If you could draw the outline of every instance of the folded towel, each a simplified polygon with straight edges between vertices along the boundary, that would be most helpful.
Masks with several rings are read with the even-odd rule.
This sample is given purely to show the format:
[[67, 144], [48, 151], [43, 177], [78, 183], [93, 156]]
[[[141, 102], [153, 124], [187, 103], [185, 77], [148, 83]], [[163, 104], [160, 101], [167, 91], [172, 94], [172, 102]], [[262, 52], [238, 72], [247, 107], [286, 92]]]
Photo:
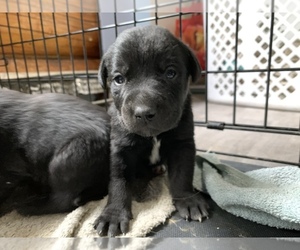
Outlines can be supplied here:
[[237, 216], [268, 226], [287, 229], [300, 230], [300, 168], [295, 166], [289, 166], [266, 168], [251, 171], [244, 173], [228, 165], [221, 163], [214, 154], [205, 153], [196, 156], [196, 166], [195, 171], [194, 186], [199, 189], [205, 190], [218, 205], [221, 208]]

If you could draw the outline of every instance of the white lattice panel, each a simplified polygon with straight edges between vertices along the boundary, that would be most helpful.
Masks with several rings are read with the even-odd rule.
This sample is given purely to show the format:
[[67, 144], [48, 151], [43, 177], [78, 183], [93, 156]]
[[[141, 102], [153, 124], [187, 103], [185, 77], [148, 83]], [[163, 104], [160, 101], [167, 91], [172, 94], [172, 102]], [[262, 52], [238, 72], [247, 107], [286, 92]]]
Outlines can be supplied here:
[[[247, 0], [240, 0], [239, 11], [241, 13], [239, 17], [238, 50], [237, 69], [259, 69], [266, 70], [268, 66], [270, 35], [271, 11], [271, 0], [263, 0], [259, 1]], [[236, 0], [210, 0], [207, 8], [208, 12], [208, 70], [234, 70], [235, 66], [235, 56], [236, 10]], [[274, 9], [275, 13], [271, 68], [281, 69], [294, 68], [300, 68], [300, 4], [299, 0], [275, 0]], [[300, 110], [300, 71], [280, 71], [278, 72], [271, 72], [270, 79], [269, 106], [271, 108], [281, 109]], [[259, 73], [239, 73], [237, 79], [237, 104], [244, 105], [264, 107], [265, 103], [266, 90], [267, 72], [261, 72]], [[208, 98], [212, 101], [228, 103], [232, 103], [233, 99], [234, 79], [234, 74], [217, 74], [208, 76]]]

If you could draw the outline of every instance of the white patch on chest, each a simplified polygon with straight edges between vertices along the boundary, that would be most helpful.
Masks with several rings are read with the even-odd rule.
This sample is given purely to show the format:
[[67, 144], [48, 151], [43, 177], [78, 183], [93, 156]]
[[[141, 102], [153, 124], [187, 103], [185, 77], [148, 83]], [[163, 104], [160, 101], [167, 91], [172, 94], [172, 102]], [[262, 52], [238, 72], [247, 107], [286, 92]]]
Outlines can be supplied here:
[[150, 157], [149, 158], [151, 164], [155, 164], [159, 162], [160, 160], [160, 156], [159, 152], [161, 144], [161, 141], [156, 138], [157, 137], [153, 137], [153, 146]]

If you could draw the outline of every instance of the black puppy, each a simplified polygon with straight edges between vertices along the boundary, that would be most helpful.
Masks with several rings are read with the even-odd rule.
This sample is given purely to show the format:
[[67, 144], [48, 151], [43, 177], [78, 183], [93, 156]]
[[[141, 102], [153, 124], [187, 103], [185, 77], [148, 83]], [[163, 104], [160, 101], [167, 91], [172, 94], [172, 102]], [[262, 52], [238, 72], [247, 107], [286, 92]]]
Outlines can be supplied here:
[[91, 200], [102, 198], [107, 192], [109, 173], [109, 142], [110, 118], [101, 108], [90, 103], [67, 95], [54, 94], [32, 95], [23, 94], [14, 91], [0, 90], [0, 215], [8, 212], [12, 209], [16, 209], [23, 214], [39, 214], [65, 212], [69, 211]]
[[103, 212], [95, 222], [95, 227], [100, 235], [114, 236], [120, 233], [126, 233], [129, 229], [129, 222], [132, 217], [131, 208], [132, 193], [131, 188], [136, 179], [143, 177], [146, 169], [152, 171], [163, 165], [167, 165], [171, 193], [176, 207], [183, 218], [201, 221], [203, 217], [207, 217], [208, 206], [200, 193], [194, 191], [192, 185], [194, 166], [195, 152], [193, 116], [191, 108], [191, 98], [189, 92], [189, 82], [197, 80], [200, 76], [200, 68], [197, 60], [190, 50], [167, 30], [156, 26], [149, 26], [140, 28], [134, 28], [123, 32], [103, 57], [99, 72], [100, 83], [105, 87], [109, 84], [114, 102], [109, 111], [111, 118], [111, 171], [108, 202]]

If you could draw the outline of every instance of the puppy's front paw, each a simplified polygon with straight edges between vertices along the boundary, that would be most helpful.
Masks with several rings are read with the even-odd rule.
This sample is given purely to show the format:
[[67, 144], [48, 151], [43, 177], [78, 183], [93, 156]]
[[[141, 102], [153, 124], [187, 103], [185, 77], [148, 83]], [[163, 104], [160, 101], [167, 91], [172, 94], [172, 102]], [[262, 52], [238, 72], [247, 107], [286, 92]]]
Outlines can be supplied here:
[[194, 193], [190, 192], [192, 193], [187, 193], [183, 196], [177, 197], [173, 199], [175, 204], [175, 206], [181, 217], [182, 217], [186, 220], [197, 220], [201, 222], [203, 218], [208, 218], [209, 213], [208, 212], [209, 206], [208, 204], [200, 192]]
[[130, 210], [128, 209], [112, 207], [108, 205], [105, 208], [101, 215], [98, 217], [94, 223], [94, 229], [97, 230], [97, 231], [100, 236], [104, 236], [106, 235], [110, 237], [114, 237], [120, 234], [126, 234], [129, 230], [129, 222], [132, 218], [132, 214]]

